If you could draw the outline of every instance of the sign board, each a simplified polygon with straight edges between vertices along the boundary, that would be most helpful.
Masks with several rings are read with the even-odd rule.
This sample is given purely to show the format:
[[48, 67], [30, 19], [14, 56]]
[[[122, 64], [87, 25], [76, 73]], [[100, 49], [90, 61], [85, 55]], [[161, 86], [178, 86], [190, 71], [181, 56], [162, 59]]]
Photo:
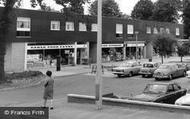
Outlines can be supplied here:
[[123, 47], [125, 45], [121, 44], [102, 44], [102, 48], [108, 48], [119, 47]]
[[[136, 44], [127, 44], [127, 47], [136, 47]], [[142, 43], [138, 43], [137, 46], [137, 47], [141, 47], [146, 46]]]
[[[30, 45], [32, 46], [27, 46], [27, 50], [36, 50], [49, 49], [71, 49], [75, 48], [75, 45]], [[87, 48], [87, 45], [85, 44], [81, 44], [77, 45], [77, 48]]]
[[28, 54], [27, 57], [27, 61], [39, 61], [40, 59], [40, 54]]

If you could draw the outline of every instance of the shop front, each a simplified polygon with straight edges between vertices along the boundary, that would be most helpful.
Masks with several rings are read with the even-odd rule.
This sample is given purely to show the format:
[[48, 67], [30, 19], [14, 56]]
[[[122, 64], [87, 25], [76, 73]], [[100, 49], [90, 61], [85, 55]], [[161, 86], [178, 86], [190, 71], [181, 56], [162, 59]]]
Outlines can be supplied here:
[[123, 44], [102, 44], [102, 58], [103, 62], [115, 61], [119, 61], [123, 60]]
[[58, 56], [60, 59], [61, 65], [71, 65], [82, 64], [84, 59], [88, 59], [89, 57], [87, 52], [89, 51], [88, 49], [88, 45], [86, 44], [79, 44], [75, 43], [75, 44], [66, 44], [61, 45], [53, 44], [49, 45], [45, 44], [39, 44], [41, 45], [35, 44], [28, 44], [27, 47], [27, 55], [26, 59], [27, 61], [27, 65], [28, 67], [33, 66], [42, 66], [49, 65], [53, 66], [56, 65], [57, 60]]

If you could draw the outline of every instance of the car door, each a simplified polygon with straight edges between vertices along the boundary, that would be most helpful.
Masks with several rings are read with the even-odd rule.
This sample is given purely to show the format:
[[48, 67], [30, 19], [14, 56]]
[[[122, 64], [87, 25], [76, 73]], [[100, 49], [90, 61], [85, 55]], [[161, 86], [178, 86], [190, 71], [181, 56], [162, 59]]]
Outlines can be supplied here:
[[182, 96], [184, 96], [186, 94], [186, 90], [185, 89], [181, 89], [181, 87], [179, 85], [175, 84], [173, 84], [173, 85], [175, 91], [175, 95], [174, 99], [175, 101]]
[[162, 96], [162, 99], [160, 99], [160, 102], [170, 104], [174, 104], [175, 100], [175, 92], [173, 86], [174, 85], [169, 84], [167, 88], [166, 94]]
[[185, 69], [181, 64], [178, 64], [178, 77], [181, 76], [185, 75], [184, 74], [184, 70], [185, 72], [184, 68]]

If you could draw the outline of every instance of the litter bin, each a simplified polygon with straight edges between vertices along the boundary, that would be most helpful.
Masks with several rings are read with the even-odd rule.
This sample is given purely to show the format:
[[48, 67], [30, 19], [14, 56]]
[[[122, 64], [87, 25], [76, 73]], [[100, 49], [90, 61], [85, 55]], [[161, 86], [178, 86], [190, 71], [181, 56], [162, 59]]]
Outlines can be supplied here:
[[149, 62], [152, 62], [152, 58], [151, 59], [150, 57]]

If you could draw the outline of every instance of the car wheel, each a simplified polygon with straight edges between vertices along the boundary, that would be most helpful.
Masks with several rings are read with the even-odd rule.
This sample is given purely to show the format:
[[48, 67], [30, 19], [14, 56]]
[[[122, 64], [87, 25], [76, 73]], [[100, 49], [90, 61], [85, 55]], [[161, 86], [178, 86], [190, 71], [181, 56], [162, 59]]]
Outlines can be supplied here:
[[142, 77], [144, 78], [145, 76], [143, 73]]
[[132, 77], [133, 76], [133, 72], [129, 72], [129, 77]]
[[121, 74], [116, 75], [119, 77], [121, 77]]
[[173, 78], [173, 76], [171, 74], [169, 77], [169, 80], [172, 80]]
[[184, 70], [183, 75], [183, 77], [186, 77], [186, 72]]
[[160, 80], [158, 79], [160, 78], [155, 78], [156, 81]]

